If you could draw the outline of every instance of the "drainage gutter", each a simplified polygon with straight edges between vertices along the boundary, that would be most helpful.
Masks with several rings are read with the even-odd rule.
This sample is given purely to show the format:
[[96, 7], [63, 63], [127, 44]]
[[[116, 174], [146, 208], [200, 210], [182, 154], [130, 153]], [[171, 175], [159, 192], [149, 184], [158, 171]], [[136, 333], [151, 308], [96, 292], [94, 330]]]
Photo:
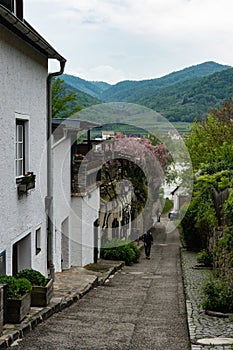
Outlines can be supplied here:
[[47, 80], [47, 196], [45, 199], [45, 204], [47, 216], [47, 260], [50, 276], [54, 281], [55, 279], [54, 254], [53, 248], [54, 234], [54, 228], [53, 205], [53, 173], [52, 150], [52, 94], [51, 89], [52, 79], [57, 76], [63, 74], [65, 66], [66, 60], [64, 59], [60, 61], [60, 70], [49, 74]]

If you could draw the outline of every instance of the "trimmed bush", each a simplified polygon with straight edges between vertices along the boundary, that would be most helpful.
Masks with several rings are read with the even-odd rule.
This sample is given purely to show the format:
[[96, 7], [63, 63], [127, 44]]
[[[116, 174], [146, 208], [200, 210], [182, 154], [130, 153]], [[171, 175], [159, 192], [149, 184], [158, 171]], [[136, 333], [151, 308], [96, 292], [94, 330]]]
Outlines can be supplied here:
[[44, 286], [47, 284], [47, 280], [45, 276], [42, 275], [39, 271], [31, 269], [25, 269], [21, 271], [16, 275], [16, 278], [24, 278], [28, 279], [31, 283], [32, 285], [39, 286]]
[[139, 247], [133, 242], [130, 242], [129, 245], [133, 250], [135, 254], [135, 260], [132, 262], [137, 263], [141, 255], [141, 251]]
[[229, 287], [225, 281], [218, 279], [212, 279], [206, 283], [203, 288], [204, 295], [203, 306], [204, 309], [213, 311], [229, 313], [233, 312], [233, 289]]
[[4, 276], [0, 276], [0, 284], [7, 284], [7, 298], [12, 299], [18, 299], [22, 297], [24, 295], [32, 291], [32, 286], [30, 282], [25, 278], [20, 278], [16, 279], [16, 278], [12, 276], [2, 275]]
[[105, 245], [100, 251], [100, 258], [107, 260], [120, 260], [125, 261], [125, 264], [128, 265], [137, 262], [140, 256], [140, 249], [132, 242], [124, 241], [117, 239], [113, 239], [105, 244]]
[[208, 251], [210, 250], [204, 249], [200, 251], [197, 255], [197, 261], [198, 263], [203, 265], [207, 267], [211, 267], [213, 264], [213, 256], [212, 252]]

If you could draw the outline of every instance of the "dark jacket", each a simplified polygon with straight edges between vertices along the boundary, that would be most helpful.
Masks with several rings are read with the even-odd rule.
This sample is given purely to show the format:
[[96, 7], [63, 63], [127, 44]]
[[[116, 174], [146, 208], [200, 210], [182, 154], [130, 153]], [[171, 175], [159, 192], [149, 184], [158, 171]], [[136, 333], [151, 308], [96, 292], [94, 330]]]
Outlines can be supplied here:
[[146, 246], [151, 246], [151, 245], [153, 241], [153, 237], [151, 232], [149, 230], [148, 232], [144, 234], [143, 238], [144, 244], [148, 245]]

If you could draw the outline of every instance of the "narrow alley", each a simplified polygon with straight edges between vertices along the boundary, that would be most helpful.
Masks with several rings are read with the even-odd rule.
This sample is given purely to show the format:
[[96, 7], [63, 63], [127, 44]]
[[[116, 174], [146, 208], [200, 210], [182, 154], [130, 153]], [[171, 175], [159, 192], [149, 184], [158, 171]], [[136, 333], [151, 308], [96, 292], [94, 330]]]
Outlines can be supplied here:
[[160, 350], [189, 350], [189, 340], [186, 320], [185, 305], [180, 264], [179, 239], [177, 230], [169, 233], [156, 235], [153, 246], [150, 260], [146, 260], [143, 253], [139, 263], [129, 267], [125, 267], [114, 276], [107, 284], [94, 289], [72, 306], [56, 314], [40, 325], [22, 340], [18, 342], [17, 350], [37, 350], [42, 349], [51, 350], [55, 349], [66, 350]]

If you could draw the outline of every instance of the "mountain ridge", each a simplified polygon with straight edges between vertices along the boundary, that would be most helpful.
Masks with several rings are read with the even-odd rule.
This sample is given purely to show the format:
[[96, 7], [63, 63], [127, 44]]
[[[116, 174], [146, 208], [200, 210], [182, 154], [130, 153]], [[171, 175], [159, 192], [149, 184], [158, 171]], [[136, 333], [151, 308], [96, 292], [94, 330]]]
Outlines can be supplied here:
[[173, 72], [166, 75], [162, 77], [157, 78], [138, 81], [126, 81], [120, 82], [111, 87], [102, 93], [102, 99], [107, 102], [113, 101], [118, 102], [135, 102], [137, 99], [152, 93], [157, 89], [176, 84], [176, 83], [188, 80], [194, 79], [194, 78], [207, 76], [216, 72], [230, 68], [230, 66], [225, 65], [221, 65], [212, 61], [208, 61], [200, 64], [191, 66], [178, 71]]
[[103, 82], [91, 82], [77, 77], [64, 74], [61, 77], [72, 91], [82, 95], [83, 100], [86, 93], [88, 102], [84, 105], [80, 104], [83, 109], [91, 105], [108, 102], [122, 102], [140, 104], [151, 109], [153, 109], [162, 114], [171, 121], [186, 121], [190, 122], [196, 119], [200, 119], [212, 109], [218, 107], [223, 100], [232, 96], [232, 92], [233, 70], [231, 66], [218, 64], [212, 61], [208, 61], [197, 65], [185, 68], [179, 71], [173, 72], [159, 78], [138, 81], [130, 80], [122, 81], [114, 85]]
[[62, 76], [61, 74], [61, 79], [63, 79], [65, 83], [74, 89], [87, 94], [95, 98], [99, 99], [101, 93], [111, 85], [109, 84], [104, 82], [88, 81], [84, 79], [71, 75], [67, 74], [63, 74]]
[[154, 110], [162, 114], [171, 121], [185, 121], [191, 122], [195, 119], [200, 120], [213, 108], [217, 108], [226, 98], [233, 97], [233, 91], [232, 87], [233, 77], [233, 67], [225, 70], [210, 75], [210, 76], [188, 80], [176, 84], [159, 90], [154, 94], [138, 100], [138, 103]]

